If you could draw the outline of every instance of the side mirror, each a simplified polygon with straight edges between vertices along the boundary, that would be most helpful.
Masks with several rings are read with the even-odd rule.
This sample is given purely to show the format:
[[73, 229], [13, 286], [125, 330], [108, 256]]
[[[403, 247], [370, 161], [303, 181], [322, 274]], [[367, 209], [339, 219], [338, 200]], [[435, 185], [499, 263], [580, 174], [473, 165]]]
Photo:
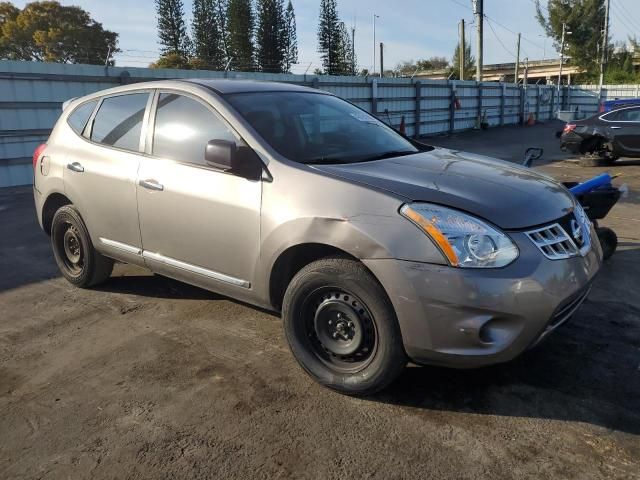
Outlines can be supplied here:
[[227, 140], [210, 140], [207, 144], [205, 150], [205, 160], [210, 166], [224, 171], [233, 170], [235, 161], [237, 156], [237, 147], [235, 143]]
[[247, 146], [237, 146], [235, 142], [217, 139], [208, 141], [205, 150], [205, 160], [207, 164], [215, 168], [241, 176], [251, 180], [259, 180], [263, 172], [263, 166], [262, 162], [258, 156], [252, 149]]

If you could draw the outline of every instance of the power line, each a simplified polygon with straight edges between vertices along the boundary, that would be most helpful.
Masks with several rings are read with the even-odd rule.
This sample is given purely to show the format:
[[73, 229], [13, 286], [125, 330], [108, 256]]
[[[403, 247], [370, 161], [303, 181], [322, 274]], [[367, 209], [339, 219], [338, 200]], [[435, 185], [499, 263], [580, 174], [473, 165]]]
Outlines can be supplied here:
[[488, 17], [486, 19], [490, 29], [498, 42], [507, 53], [513, 57], [516, 58], [516, 56], [513, 52], [508, 49], [499, 37], [496, 32], [494, 28], [493, 29], [492, 21], [490, 21]]

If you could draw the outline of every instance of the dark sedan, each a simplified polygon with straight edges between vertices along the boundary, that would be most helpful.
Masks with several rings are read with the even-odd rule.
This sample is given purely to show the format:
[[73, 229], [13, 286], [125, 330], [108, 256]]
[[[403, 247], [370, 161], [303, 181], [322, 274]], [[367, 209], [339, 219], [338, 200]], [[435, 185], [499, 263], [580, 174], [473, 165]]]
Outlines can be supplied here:
[[587, 155], [587, 158], [599, 163], [611, 163], [620, 157], [640, 157], [640, 106], [634, 106], [617, 109], [603, 114], [598, 114], [587, 119], [571, 122], [566, 124], [561, 136], [561, 148], [566, 151]]

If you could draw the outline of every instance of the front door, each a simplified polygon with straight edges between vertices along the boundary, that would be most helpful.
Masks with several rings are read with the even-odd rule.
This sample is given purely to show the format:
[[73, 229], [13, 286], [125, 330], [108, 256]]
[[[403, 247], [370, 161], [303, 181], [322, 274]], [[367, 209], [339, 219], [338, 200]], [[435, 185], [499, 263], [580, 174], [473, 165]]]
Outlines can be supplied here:
[[608, 125], [610, 136], [613, 140], [614, 149], [617, 154], [623, 156], [640, 156], [640, 108], [626, 108], [615, 112], [615, 121]]
[[251, 180], [220, 171], [208, 166], [204, 158], [205, 148], [209, 140], [220, 139], [238, 142], [241, 140], [213, 109], [203, 101], [195, 97], [169, 92], [158, 92], [150, 121], [153, 131], [151, 155], [142, 161], [138, 177], [138, 197], [140, 224], [145, 261], [152, 270], [211, 289], [224, 292], [250, 288], [259, 251], [261, 191], [261, 180]]

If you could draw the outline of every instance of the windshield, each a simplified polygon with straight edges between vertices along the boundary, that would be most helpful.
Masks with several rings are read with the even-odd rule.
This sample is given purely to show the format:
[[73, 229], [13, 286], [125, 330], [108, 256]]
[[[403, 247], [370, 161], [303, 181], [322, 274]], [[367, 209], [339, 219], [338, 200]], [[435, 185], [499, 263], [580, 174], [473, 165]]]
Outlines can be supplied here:
[[226, 95], [227, 100], [276, 151], [290, 160], [302, 163], [354, 163], [416, 153], [420, 151], [411, 142], [371, 115], [345, 101], [334, 96], [309, 92], [254, 92]]

